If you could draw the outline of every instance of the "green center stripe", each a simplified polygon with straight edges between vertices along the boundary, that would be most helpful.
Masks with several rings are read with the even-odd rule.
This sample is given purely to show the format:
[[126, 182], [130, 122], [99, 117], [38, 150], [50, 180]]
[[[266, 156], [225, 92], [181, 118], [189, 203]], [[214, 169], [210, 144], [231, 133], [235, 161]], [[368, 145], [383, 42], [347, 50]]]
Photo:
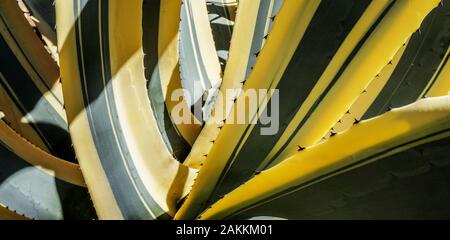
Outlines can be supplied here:
[[125, 219], [144, 219], [167, 218], [164, 212], [154, 200], [146, 188], [134, 165], [123, 134], [115, 104], [111, 74], [109, 44], [108, 1], [96, 0], [74, 0], [74, 13], [77, 20], [75, 25], [78, 57], [78, 61], [83, 89], [84, 102], [93, 138], [102, 166], [105, 171], [113, 193], [117, 203]]

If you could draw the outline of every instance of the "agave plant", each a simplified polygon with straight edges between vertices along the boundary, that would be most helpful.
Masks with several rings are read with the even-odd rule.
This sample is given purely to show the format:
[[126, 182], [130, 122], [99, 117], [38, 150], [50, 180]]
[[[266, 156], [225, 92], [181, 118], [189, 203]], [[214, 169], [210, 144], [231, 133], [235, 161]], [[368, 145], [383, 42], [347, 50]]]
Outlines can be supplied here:
[[249, 219], [264, 217], [288, 219], [393, 219], [450, 218], [450, 62], [450, 1], [435, 0], [150, 0], [1, 0], [0, 5], [0, 109], [2, 113], [0, 124], [0, 219]]

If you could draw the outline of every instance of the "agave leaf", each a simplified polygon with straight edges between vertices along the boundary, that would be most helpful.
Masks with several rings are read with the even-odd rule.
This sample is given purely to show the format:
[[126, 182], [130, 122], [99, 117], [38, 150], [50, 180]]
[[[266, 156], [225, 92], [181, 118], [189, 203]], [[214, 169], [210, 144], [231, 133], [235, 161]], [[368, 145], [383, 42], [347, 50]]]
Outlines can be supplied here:
[[[292, 1], [285, 2], [277, 17], [272, 33], [260, 55], [260, 59], [257, 63], [252, 73], [244, 86], [244, 91], [247, 89], [269, 89], [271, 85], [276, 85], [280, 78], [280, 71], [286, 68], [318, 5], [316, 1]], [[247, 127], [253, 127], [252, 125], [234, 124], [225, 124], [222, 129], [210, 151], [207, 147], [205, 150], [210, 153], [205, 155], [206, 159], [189, 195], [179, 211], [177, 213], [176, 218], [181, 219], [195, 218], [199, 212], [203, 210], [207, 205], [213, 191], [218, 184], [221, 174], [225, 169], [235, 148], [238, 148], [240, 139], [245, 135]], [[255, 4], [253, 0], [246, 2], [240, 2], [233, 39], [239, 39], [240, 33], [245, 34], [244, 31], [239, 30], [239, 20], [242, 12], [250, 11], [250, 8], [246, 8], [244, 4]], [[236, 62], [248, 63], [248, 52], [240, 56], [239, 53], [236, 57]], [[242, 79], [246, 73], [241, 69], [236, 69], [234, 73]], [[208, 139], [214, 139], [218, 130], [211, 130], [211, 135]], [[229, 87], [221, 87], [226, 89], [234, 87], [230, 73]], [[227, 68], [233, 67], [231, 59], [234, 56], [230, 54], [230, 59]], [[251, 45], [251, 41], [247, 41], [242, 44], [246, 44], [244, 50]], [[249, 112], [250, 117], [257, 113], [255, 112]], [[240, 95], [239, 99], [245, 99], [245, 96]], [[199, 137], [198, 141], [206, 140]], [[234, 52], [232, 43], [231, 51]], [[228, 82], [225, 78], [224, 84]], [[242, 39], [246, 39], [244, 34]], [[253, 15], [255, 20], [256, 14]], [[251, 109], [244, 109], [247, 111]]]
[[208, 15], [215, 44], [216, 49], [219, 59], [222, 71], [224, 71], [227, 62], [231, 39], [232, 39], [233, 28], [236, 15], [236, 11], [238, 3], [234, 0], [207, 0], [206, 3], [207, 5]]
[[32, 14], [37, 20], [36, 25], [39, 30], [52, 44], [56, 46], [56, 24], [55, 1], [53, 0], [22, 0], [25, 4], [30, 10]]
[[[185, 162], [186, 165], [197, 168], [203, 163], [212, 146], [211, 142], [215, 141], [221, 129], [223, 119], [219, 118], [229, 116], [234, 104], [233, 100], [238, 96], [256, 61], [256, 54], [261, 51], [264, 45], [265, 39], [269, 31], [269, 26], [272, 22], [271, 17], [274, 11], [274, 1], [266, 0], [262, 1], [244, 1], [240, 3], [234, 28], [235, 32], [232, 39], [228, 61], [220, 90], [223, 95], [216, 99], [212, 110], [216, 112], [205, 124], [201, 132], [193, 146]], [[233, 96], [228, 96], [228, 90], [233, 90], [230, 92]]]
[[432, 83], [433, 77], [439, 69], [450, 44], [450, 36], [448, 32], [450, 25], [450, 17], [447, 15], [450, 10], [450, 4], [443, 4], [436, 8], [425, 18], [418, 31], [412, 35], [406, 48], [404, 53], [391, 76], [382, 90], [366, 112], [362, 118], [367, 119], [374, 117], [392, 108], [400, 107], [411, 103], [422, 97], [422, 93], [428, 88], [433, 86], [428, 83]]
[[335, 219], [412, 218], [424, 218], [446, 216], [450, 211], [448, 204], [449, 198], [449, 177], [450, 105], [450, 97], [446, 96], [421, 100], [411, 105], [390, 111], [379, 117], [359, 123], [346, 132], [335, 136], [326, 142], [304, 150], [270, 169], [262, 172], [246, 183], [226, 196], [201, 215], [200, 219], [244, 219], [256, 216], [272, 216], [290, 219], [322, 219], [331, 218]]
[[30, 219], [25, 217], [21, 215], [20, 215], [15, 212], [8, 209], [4, 206], [0, 206], [0, 220], [28, 220]]
[[180, 64], [181, 80], [183, 87], [189, 94], [188, 102], [190, 107], [194, 107], [194, 115], [202, 121], [207, 120], [211, 111], [211, 107], [215, 100], [215, 94], [221, 83], [221, 70], [208, 17], [205, 1], [184, 0], [181, 12], [180, 35]]
[[[182, 88], [179, 61], [179, 56], [180, 50], [179, 46], [180, 12], [180, 1], [168, 2], [169, 6], [160, 5], [170, 9], [170, 14], [158, 14], [161, 10], [157, 2], [144, 1], [143, 29], [143, 42], [145, 75], [147, 80], [148, 97], [150, 98], [152, 110], [158, 123], [158, 126], [168, 150], [180, 161], [184, 161], [191, 147], [198, 135], [201, 129], [201, 122], [190, 112], [186, 98], [182, 96], [178, 99], [173, 99], [173, 94]], [[180, 106], [189, 113], [189, 122], [179, 121], [172, 116], [172, 112]]]
[[38, 35], [45, 44], [53, 59], [59, 64], [59, 59], [57, 46], [56, 33], [56, 15], [55, 11], [54, 0], [18, 0], [17, 2], [24, 13], [29, 22], [33, 27], [37, 29], [36, 33], [38, 33]]
[[1, 98], [1, 108], [5, 110], [6, 119], [16, 131], [40, 147], [59, 157], [74, 162], [74, 155], [71, 145], [63, 102], [61, 84], [59, 80], [59, 69], [27, 22], [15, 1], [1, 1], [0, 6], [0, 43], [2, 62], [0, 68], [1, 88], [0, 92]]
[[290, 140], [279, 152], [274, 161], [279, 162], [298, 151], [298, 146], [304, 147], [311, 146], [320, 141], [340, 118], [343, 116], [375, 77], [382, 70], [385, 65], [389, 63], [401, 47], [420, 26], [425, 17], [438, 5], [439, 1], [396, 1], [386, 9], [384, 18], [382, 17], [374, 30], [363, 43], [360, 50], [356, 53], [346, 68], [342, 70], [341, 74], [336, 76], [337, 80], [327, 93], [314, 109], [302, 123], [296, 127], [296, 131], [291, 136]]
[[[276, 142], [259, 167], [259, 170], [265, 169], [275, 165], [283, 159], [279, 157], [296, 134], [316, 109], [319, 104], [337, 82], [339, 77], [356, 55], [370, 35], [378, 26], [380, 22], [390, 9], [393, 3], [392, 1], [374, 1], [369, 5], [360, 18], [354, 25], [345, 40], [341, 39], [342, 42], [338, 50], [334, 49], [335, 53], [327, 56], [325, 53], [322, 58], [327, 57], [329, 62], [319, 79], [309, 79], [310, 92], [306, 91], [302, 96], [303, 102], [300, 102], [295, 110], [296, 114], [288, 121], [285, 131], [281, 132], [279, 138]], [[296, 149], [307, 147], [307, 145], [297, 144]], [[339, 31], [340, 27], [331, 25], [334, 31]], [[327, 39], [328, 44], [333, 43], [334, 39]], [[312, 42], [314, 42], [314, 31], [312, 34]], [[321, 38], [320, 34], [316, 34], [316, 38]], [[321, 61], [326, 64], [325, 58]], [[309, 71], [308, 69], [302, 71]]]
[[407, 43], [405, 46], [401, 47], [394, 57], [391, 64], [387, 64], [373, 80], [358, 98], [352, 105], [347, 113], [346, 112], [331, 130], [330, 133], [325, 136], [322, 141], [326, 141], [330, 137], [335, 134], [343, 132], [347, 130], [357, 123], [361, 120], [362, 116], [367, 110], [376, 98], [387, 82], [389, 80], [405, 50]]
[[68, 183], [82, 187], [85, 187], [84, 179], [79, 168], [78, 164], [72, 163], [49, 154], [36, 146], [21, 136], [11, 128], [3, 121], [0, 121], [0, 137], [5, 145], [19, 157], [30, 164], [45, 169], [49, 169], [55, 177]]
[[96, 217], [88, 192], [86, 188], [80, 171], [78, 165], [66, 161], [53, 156], [36, 147], [20, 136], [10, 128], [2, 121], [0, 121], [0, 180], [0, 205], [8, 208], [9, 210], [32, 219], [40, 219], [44, 220], [49, 219], [92, 219]]
[[447, 49], [447, 52], [443, 62], [441, 67], [440, 65], [439, 71], [435, 73], [434, 79], [435, 79], [433, 83], [432, 82], [432, 87], [428, 88], [423, 94], [424, 97], [431, 97], [447, 95], [450, 93], [450, 63], [448, 62], [448, 58], [450, 50], [450, 46], [448, 51]]
[[420, 30], [413, 34], [411, 38], [399, 51], [395, 56], [374, 79], [348, 111], [332, 129], [330, 133], [326, 137], [346, 130], [362, 119], [367, 119], [378, 115], [394, 107], [404, 106], [421, 98], [437, 84], [440, 89], [441, 94], [437, 95], [432, 93], [432, 96], [442, 96], [445, 91], [445, 85], [439, 86], [439, 82], [444, 80], [436, 81], [444, 66], [447, 58], [448, 48], [448, 42], [449, 36], [445, 33], [449, 23], [447, 14], [448, 10], [448, 4], [445, 4], [433, 10], [425, 19], [420, 28]]
[[[425, 16], [436, 6], [438, 2], [418, 2], [412, 5], [404, 2], [334, 1], [322, 1], [315, 12], [301, 41], [297, 42], [297, 48], [285, 69], [277, 72], [280, 76], [267, 87], [280, 89], [279, 120], [281, 126], [277, 135], [262, 136], [260, 131], [264, 124], [237, 126], [228, 123], [222, 129], [209, 154], [190, 195], [186, 202], [196, 206], [187, 211], [190, 217], [242, 183], [254, 175], [256, 169], [262, 169], [272, 166], [298, 151], [319, 141], [349, 108], [372, 80], [391, 59], [402, 45], [419, 26]], [[257, 64], [244, 89], [252, 88], [250, 83], [253, 77], [258, 76], [258, 67], [263, 66], [268, 55], [263, 55], [271, 42], [270, 36], [266, 48], [262, 51], [261, 59]], [[271, 79], [270, 70], [277, 71], [276, 64], [272, 64], [259, 70], [265, 76], [259, 76], [259, 83], [264, 79]], [[333, 58], [338, 63], [322, 77]], [[274, 152], [273, 148], [279, 139], [285, 142]], [[288, 136], [281, 137], [288, 125], [295, 130], [287, 132]], [[275, 22], [272, 36], [276, 36], [275, 32], [279, 22]], [[287, 8], [285, 3], [279, 15]], [[196, 184], [201, 190], [197, 195]], [[182, 216], [186, 212], [182, 211], [177, 215]], [[262, 84], [258, 84], [256, 89], [262, 88]], [[294, 118], [293, 112], [297, 112], [297, 118]], [[410, 19], [405, 27], [405, 19]], [[198, 184], [201, 178], [203, 184]], [[301, 89], [293, 92], [292, 89]]]
[[[161, 34], [162, 42], [145, 44], [155, 44], [158, 48], [158, 54], [152, 51], [153, 56], [160, 56], [166, 46], [170, 58], [174, 45], [159, 45], [177, 41], [178, 22], [181, 4], [179, 0], [159, 1], [150, 1], [134, 0], [130, 1], [80, 0], [69, 1], [61, 0], [56, 2], [57, 14], [58, 45], [60, 50], [61, 70], [64, 81], [63, 88], [71, 134], [80, 165], [100, 219], [146, 219], [167, 218], [175, 212], [177, 201], [185, 195], [195, 173], [179, 163], [168, 149], [161, 134], [151, 100], [148, 96], [144, 65], [143, 36], [143, 20], [152, 20], [147, 26], [152, 26], [153, 34], [164, 33], [158, 29], [170, 26], [172, 36]], [[152, 58], [148, 58], [157, 63], [160, 78], [172, 77], [167, 71], [170, 67]], [[178, 61], [178, 54], [168, 61], [172, 64]], [[160, 37], [151, 39], [160, 41]]]

